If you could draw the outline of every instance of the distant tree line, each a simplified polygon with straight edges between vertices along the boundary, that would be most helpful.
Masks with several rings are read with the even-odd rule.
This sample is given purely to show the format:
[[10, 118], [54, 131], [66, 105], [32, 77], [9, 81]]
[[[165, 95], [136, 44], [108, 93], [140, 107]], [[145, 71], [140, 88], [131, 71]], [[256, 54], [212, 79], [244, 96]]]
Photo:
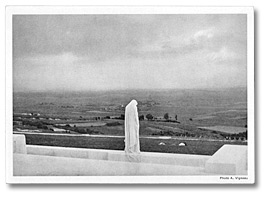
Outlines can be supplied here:
[[66, 130], [70, 132], [73, 132], [71, 131], [76, 132], [82, 134], [103, 134], [102, 132], [94, 130], [90, 128], [80, 127], [75, 126], [77, 125], [71, 126], [68, 124], [64, 126], [61, 126], [61, 128]]
[[227, 140], [236, 140], [243, 141], [248, 139], [247, 130], [246, 132], [231, 134], [227, 135], [229, 134], [220, 134]]
[[[61, 126], [61, 129], [65, 129], [66, 131], [71, 132], [71, 131], [76, 132], [82, 134], [102, 134], [104, 133], [95, 130], [83, 127], [76, 127], [76, 125], [73, 126], [73, 127], [68, 124], [64, 125], [66, 126]], [[57, 127], [57, 125], [54, 125], [47, 122], [41, 121], [37, 121], [23, 120], [22, 123], [22, 125], [33, 126], [39, 129], [49, 130], [48, 125], [51, 125]], [[117, 125], [115, 124], [110, 124], [113, 125]]]
[[[163, 120], [161, 121], [168, 122], [181, 123], [176, 120], [178, 119], [177, 115], [175, 115], [175, 119], [171, 119], [171, 116], [170, 118], [169, 113], [165, 113], [163, 117]], [[156, 118], [151, 114], [150, 113], [146, 115], [146, 119], [150, 121], [155, 120], [155, 121], [159, 121], [162, 119], [158, 119]]]
[[46, 129], [44, 130], [48, 129], [47, 125], [49, 125], [49, 123], [38, 121], [24, 120], [22, 121], [22, 125], [33, 126], [34, 126], [40, 129]]
[[182, 132], [166, 131], [160, 131], [158, 132], [152, 133], [152, 135], [157, 136], [175, 136], [190, 137], [196, 137], [197, 134], [189, 132], [185, 131], [187, 132]]

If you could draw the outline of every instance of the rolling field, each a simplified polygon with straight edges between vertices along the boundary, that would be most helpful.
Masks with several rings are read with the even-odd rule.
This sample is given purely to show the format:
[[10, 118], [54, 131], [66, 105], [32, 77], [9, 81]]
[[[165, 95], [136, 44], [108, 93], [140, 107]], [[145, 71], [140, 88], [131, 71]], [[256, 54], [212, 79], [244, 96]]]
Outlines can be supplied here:
[[[13, 93], [14, 103], [14, 113], [39, 113], [46, 117], [62, 118], [69, 119], [91, 119], [91, 117], [119, 116], [124, 113], [124, 107], [131, 99], [135, 99], [139, 102], [138, 109], [139, 115], [145, 115], [149, 113], [156, 117], [163, 117], [166, 112], [173, 118], [177, 115], [179, 121], [186, 124], [200, 126], [223, 125], [245, 127], [247, 118], [247, 97], [246, 88], [233, 88], [235, 89], [203, 90], [171, 90], [157, 91], [139, 90], [96, 92], [89, 92], [45, 93]], [[195, 118], [191, 122], [190, 119]]]
[[[115, 136], [124, 136], [124, 121], [118, 118], [122, 115], [123, 117], [125, 105], [132, 99], [138, 100], [138, 111], [140, 116], [144, 114], [144, 120], [140, 120], [140, 136], [168, 136], [173, 138], [165, 141], [161, 139], [151, 139], [141, 138], [141, 150], [146, 151], [172, 153], [194, 154], [211, 155], [216, 151], [224, 144], [247, 144], [246, 137], [240, 141], [239, 137], [234, 137], [233, 142], [226, 134], [234, 133], [235, 129], [247, 130], [247, 92], [246, 88], [232, 88], [234, 89], [190, 90], [138, 90], [71, 92], [53, 92], [13, 93], [13, 100], [14, 130], [25, 129], [30, 129], [39, 130], [42, 132], [50, 132], [50, 128], [64, 128], [72, 133], [108, 135]], [[38, 135], [26, 135], [27, 140], [27, 144], [89, 148], [120, 150], [124, 150], [124, 143], [122, 138], [108, 138], [78, 137]], [[161, 118], [161, 120], [148, 121], [145, 116], [150, 113], [154, 118]], [[165, 113], [168, 113], [171, 121], [161, 121]], [[180, 141], [188, 143], [186, 147], [178, 147]], [[158, 145], [163, 141], [166, 145]], [[213, 128], [217, 126], [223, 128]]]
[[[172, 153], [187, 154], [208, 155], [212, 155], [220, 148], [225, 144], [229, 144], [246, 145], [246, 142], [228, 141], [214, 141], [198, 140], [176, 139], [158, 139], [140, 138], [140, 146], [142, 152], [149, 152]], [[26, 135], [26, 143], [32, 145], [58, 146], [65, 147], [85, 148], [100, 149], [120, 150], [124, 150], [124, 138], [117, 138], [85, 137], [72, 137], [68, 136], [46, 135]], [[186, 146], [180, 146], [178, 145], [183, 142], [186, 142]], [[166, 145], [159, 145], [162, 141]]]

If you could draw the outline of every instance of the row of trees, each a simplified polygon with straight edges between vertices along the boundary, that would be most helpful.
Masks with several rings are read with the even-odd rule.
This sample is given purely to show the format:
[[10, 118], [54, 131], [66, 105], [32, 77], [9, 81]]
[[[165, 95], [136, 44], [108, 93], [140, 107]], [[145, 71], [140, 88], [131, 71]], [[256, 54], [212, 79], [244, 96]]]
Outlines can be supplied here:
[[32, 126], [36, 126], [34, 127], [41, 129], [46, 129], [44, 130], [48, 129], [47, 125], [49, 124], [44, 122], [38, 121], [24, 120], [22, 122], [22, 125]]
[[61, 128], [66, 130], [68, 132], [76, 132], [82, 134], [103, 134], [102, 132], [95, 130], [94, 130], [90, 128], [80, 127], [75, 126], [77, 125], [72, 126], [68, 124], [64, 125], [66, 126], [61, 126]]
[[227, 135], [228, 134], [221, 134], [225, 139], [230, 140], [247, 140], [248, 138], [248, 136], [247, 131], [245, 132], [239, 133]]
[[[147, 114], [146, 116], [147, 120], [151, 120], [155, 119], [153, 115], [151, 114]], [[168, 113], [165, 113], [163, 117], [166, 121], [167, 120], [171, 119]], [[175, 115], [175, 119], [177, 122], [178, 117], [177, 119], [177, 115]]]
[[[148, 120], [153, 120], [155, 119], [153, 115], [149, 113], [150, 114], [145, 115], [147, 116], [141, 115], [139, 115], [139, 120], [145, 120], [145, 118]], [[166, 120], [170, 120], [170, 117], [168, 113], [165, 113], [163, 119]], [[125, 119], [125, 115], [123, 114], [119, 115], [121, 116], [115, 118], [115, 119], [119, 119], [123, 120]], [[106, 117], [104, 118], [106, 119], [110, 119], [110, 117], [108, 116]], [[175, 115], [175, 120], [177, 120], [177, 115]]]
[[188, 132], [182, 132], [166, 131], [160, 131], [158, 132], [152, 133], [152, 135], [157, 136], [178, 136], [182, 137], [180, 136], [185, 137], [194, 137], [199, 136], [194, 133]]

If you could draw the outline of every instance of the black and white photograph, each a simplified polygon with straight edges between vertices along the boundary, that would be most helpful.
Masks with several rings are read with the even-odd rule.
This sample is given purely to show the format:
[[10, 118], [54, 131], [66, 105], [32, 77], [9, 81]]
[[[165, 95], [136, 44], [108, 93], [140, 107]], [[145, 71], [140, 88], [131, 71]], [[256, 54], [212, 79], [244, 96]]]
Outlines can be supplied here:
[[254, 12], [252, 7], [173, 7], [135, 6], [131, 7], [59, 6], [11, 6], [6, 9], [6, 99], [8, 103], [6, 125], [6, 174], [8, 183], [124, 183], [221, 184], [253, 184], [255, 180], [254, 105]]

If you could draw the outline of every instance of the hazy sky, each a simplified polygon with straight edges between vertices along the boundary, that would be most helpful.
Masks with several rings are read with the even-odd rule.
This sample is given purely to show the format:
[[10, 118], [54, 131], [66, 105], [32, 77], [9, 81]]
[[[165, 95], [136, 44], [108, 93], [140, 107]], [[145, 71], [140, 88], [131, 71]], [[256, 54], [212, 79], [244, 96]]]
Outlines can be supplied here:
[[139, 89], [194, 88], [214, 88], [246, 86], [247, 82], [247, 34], [246, 15], [237, 15], [232, 15], [23, 15], [13, 16], [13, 71], [14, 91], [77, 90], [122, 89], [134, 88]]

